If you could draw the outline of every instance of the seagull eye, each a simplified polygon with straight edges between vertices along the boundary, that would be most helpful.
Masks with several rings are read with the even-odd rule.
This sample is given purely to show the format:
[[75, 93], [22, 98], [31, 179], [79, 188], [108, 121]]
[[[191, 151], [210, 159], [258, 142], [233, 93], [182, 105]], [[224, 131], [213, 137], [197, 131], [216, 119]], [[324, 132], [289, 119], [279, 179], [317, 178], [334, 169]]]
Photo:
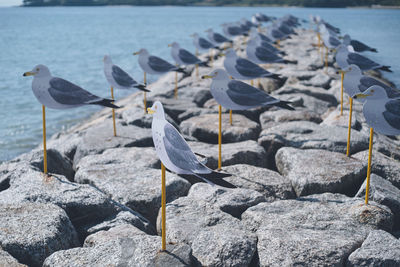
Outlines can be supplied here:
[[36, 71], [39, 71], [39, 68], [36, 68]]
[[374, 90], [372, 88], [371, 93], [374, 93]]

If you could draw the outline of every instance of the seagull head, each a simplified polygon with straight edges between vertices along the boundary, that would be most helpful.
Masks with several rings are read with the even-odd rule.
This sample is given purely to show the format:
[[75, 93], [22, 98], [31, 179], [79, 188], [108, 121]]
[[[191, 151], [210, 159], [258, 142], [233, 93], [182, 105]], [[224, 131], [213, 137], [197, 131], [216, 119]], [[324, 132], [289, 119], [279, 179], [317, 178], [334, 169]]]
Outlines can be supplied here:
[[178, 43], [176, 42], [172, 42], [174, 43], [168, 44], [168, 47], [177, 48], [179, 48], [180, 47]]
[[217, 70], [213, 70], [209, 75], [206, 75], [202, 76], [202, 79], [208, 79], [210, 78], [214, 80], [229, 80], [229, 76], [225, 70], [221, 69], [215, 69]]
[[160, 101], [155, 101], [152, 106], [151, 108], [147, 108], [147, 110], [148, 114], [152, 114], [156, 119], [165, 119], [165, 116], [163, 107]]
[[42, 77], [49, 76], [51, 75], [49, 69], [44, 65], [40, 64], [38, 65], [37, 65], [30, 71], [24, 73], [23, 76], [29, 76]]
[[348, 46], [349, 44], [350, 46], [351, 39], [349, 35], [350, 34], [345, 34], [343, 38], [343, 42], [342, 43]]
[[207, 33], [212, 33], [214, 31], [210, 28], [204, 31]]
[[144, 55], [148, 54], [148, 53], [147, 49], [141, 48], [143, 49], [141, 49], [138, 51], [133, 53], [133, 55]]
[[196, 39], [199, 37], [198, 33], [194, 33], [189, 36], [192, 37]]
[[350, 65], [343, 69], [343, 72], [345, 72], [347, 76], [348, 75], [354, 76], [353, 75], [358, 77], [362, 76], [362, 72], [360, 68], [356, 65], [354, 64], [350, 64]]
[[223, 54], [225, 54], [227, 58], [233, 58], [237, 57], [236, 52], [231, 48], [230, 48]]
[[388, 98], [386, 91], [381, 86], [377, 85], [374, 85], [370, 87], [362, 93], [357, 94], [353, 97], [356, 99], [361, 99], [365, 98], [367, 100], [375, 100], [384, 99]]
[[103, 62], [106, 64], [112, 64], [112, 61], [110, 56], [109, 55], [105, 55], [103, 59]]

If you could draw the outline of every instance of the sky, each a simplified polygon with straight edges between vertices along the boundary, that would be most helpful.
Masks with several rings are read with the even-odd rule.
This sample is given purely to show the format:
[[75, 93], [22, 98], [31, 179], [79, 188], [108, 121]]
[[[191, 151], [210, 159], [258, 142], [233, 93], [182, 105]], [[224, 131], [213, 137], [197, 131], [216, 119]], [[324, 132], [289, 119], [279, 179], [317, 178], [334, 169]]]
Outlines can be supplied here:
[[0, 0], [0, 7], [9, 6], [17, 6], [22, 4], [22, 0]]

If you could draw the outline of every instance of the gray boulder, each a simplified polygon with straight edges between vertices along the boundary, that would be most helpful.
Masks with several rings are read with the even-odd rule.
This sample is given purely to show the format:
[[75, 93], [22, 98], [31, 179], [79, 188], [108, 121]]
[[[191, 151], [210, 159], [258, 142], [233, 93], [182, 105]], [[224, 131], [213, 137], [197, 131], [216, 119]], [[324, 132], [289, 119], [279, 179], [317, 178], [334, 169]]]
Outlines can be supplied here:
[[[279, 148], [286, 146], [304, 149], [322, 149], [342, 153], [346, 153], [347, 143], [347, 132], [346, 128], [321, 125], [306, 121], [295, 121], [291, 122], [286, 122], [262, 131], [258, 140], [258, 143], [266, 149], [267, 155], [267, 159], [272, 169], [274, 166], [274, 155]], [[353, 130], [351, 141], [351, 149], [353, 153], [368, 149], [368, 137]]]
[[[395, 186], [400, 190], [400, 162], [381, 153], [377, 151], [373, 151], [372, 157], [371, 168], [372, 172], [391, 182]], [[354, 154], [352, 157], [356, 158], [367, 164], [368, 160], [368, 150], [367, 150]]]
[[113, 137], [113, 131], [112, 120], [108, 119], [98, 125], [88, 129], [78, 146], [74, 158], [74, 166], [85, 156], [93, 154], [101, 154], [105, 149], [120, 147], [130, 147], [137, 146], [141, 147], [152, 146], [152, 139], [151, 130], [131, 125], [124, 126], [118, 122], [117, 127], [117, 136]]
[[[395, 230], [400, 230], [400, 190], [394, 186], [388, 181], [377, 175], [372, 173], [370, 177], [369, 199], [386, 206], [390, 208], [394, 215], [395, 223]], [[366, 178], [364, 182], [359, 190], [356, 195], [356, 197], [364, 198], [366, 189]]]
[[287, 147], [280, 148], [275, 157], [276, 165], [280, 173], [288, 178], [291, 182], [297, 196], [301, 196], [327, 192], [340, 193], [352, 196], [356, 193], [366, 174], [366, 166], [359, 160], [350, 158], [343, 154], [324, 150], [310, 149], [305, 150]]
[[[273, 93], [279, 98], [279, 95], [290, 94], [300, 94], [310, 96], [315, 98], [329, 103], [330, 105], [328, 106], [334, 106], [338, 105], [338, 102], [335, 96], [330, 93], [326, 90], [320, 87], [310, 86], [305, 86], [301, 84], [298, 83], [294, 84], [290, 84], [286, 85]], [[309, 81], [307, 81], [302, 82], [305, 83]]]
[[107, 231], [101, 231], [86, 238], [83, 248], [78, 248], [56, 252], [46, 259], [43, 266], [50, 267], [65, 266], [66, 262], [70, 266], [138, 266], [148, 267], [157, 266], [191, 266], [191, 249], [188, 245], [182, 244], [168, 244], [166, 253], [161, 251], [161, 237], [148, 235], [133, 226], [124, 224], [113, 228]]
[[296, 121], [309, 121], [313, 122], [318, 123], [322, 122], [321, 116], [314, 112], [304, 108], [299, 108], [293, 111], [284, 109], [271, 110], [265, 112], [260, 115], [260, 123], [262, 129], [267, 129], [277, 125], [283, 122]]
[[[178, 118], [180, 114], [185, 112], [186, 111], [197, 107], [197, 105], [190, 99], [181, 97], [177, 99], [171, 98], [167, 98], [155, 97], [156, 98], [153, 100], [158, 100], [163, 103], [163, 106], [166, 114], [167, 114], [174, 120], [178, 122], [180, 122]], [[150, 101], [149, 105], [149, 107], [151, 103]]]
[[[245, 116], [237, 114], [232, 115], [233, 126], [229, 124], [229, 114], [222, 114], [222, 143], [238, 142], [248, 140], [257, 140], [259, 134], [261, 129], [259, 124], [246, 118]], [[218, 128], [219, 130], [218, 114], [205, 114], [183, 121], [180, 125], [181, 129], [184, 134], [194, 137], [200, 141], [208, 143], [218, 143]]]
[[194, 95], [193, 102], [199, 107], [203, 107], [204, 103], [208, 100], [212, 98], [212, 97], [211, 93], [209, 89], [201, 89], [197, 91], [198, 92]]
[[[109, 196], [116, 201], [140, 213], [154, 224], [161, 204], [161, 171], [156, 169], [144, 168], [133, 168], [131, 163], [112, 163], [102, 165], [98, 164], [84, 168], [79, 167], [74, 180], [80, 183], [87, 183], [92, 185]], [[181, 196], [186, 195], [190, 187], [190, 183], [174, 174], [168, 172], [166, 176], [166, 189], [167, 201], [169, 202]]]
[[79, 131], [75, 132], [57, 133], [47, 140], [47, 148], [48, 150], [53, 149], [59, 151], [62, 155], [66, 157], [72, 162], [76, 151], [76, 149], [81, 140], [83, 133]]
[[[182, 113], [178, 116], [178, 120], [182, 122], [191, 118], [206, 114], [218, 114], [218, 111], [214, 109], [202, 108], [192, 108]], [[217, 117], [218, 119], [218, 115], [216, 115]]]
[[[343, 115], [340, 115], [340, 107], [338, 107], [338, 108], [331, 112], [326, 116], [321, 124], [324, 125], [345, 127], [347, 130], [348, 128], [349, 114], [349, 110], [343, 110]], [[359, 130], [361, 128], [361, 124], [358, 119], [357, 113], [353, 112], [352, 119], [351, 128], [355, 130]], [[353, 134], [354, 130], [350, 133]]]
[[[152, 115], [145, 113], [144, 114], [144, 109], [141, 107], [134, 106], [134, 107], [124, 110], [121, 115], [122, 115], [122, 119], [126, 124], [131, 125], [132, 125], [144, 128], [151, 128], [152, 120], [153, 119]], [[174, 127], [178, 128], [177, 124], [176, 123], [171, 117], [166, 114], [165, 113], [165, 117], [167, 121], [171, 123]]]
[[19, 263], [18, 261], [7, 252], [5, 251], [0, 247], [0, 266], [7, 267], [27, 267], [27, 265]]
[[79, 244], [78, 236], [67, 215], [62, 209], [52, 204], [36, 203], [26, 203], [15, 204], [0, 204], [0, 228], [3, 229], [0, 233], [0, 244], [2, 248], [16, 258], [19, 262], [33, 266], [41, 266], [46, 257], [56, 251], [78, 246]]
[[393, 267], [400, 266], [400, 241], [390, 234], [384, 231], [380, 230], [375, 230], [370, 232], [370, 233], [366, 239], [362, 244], [360, 248], [356, 249], [353, 253], [351, 253], [348, 259], [346, 266], [370, 266]]
[[294, 265], [305, 266], [343, 266], [349, 254], [356, 248], [360, 246], [371, 230], [380, 228], [391, 231], [393, 223], [393, 217], [389, 209], [373, 202], [368, 205], [364, 205], [363, 199], [351, 198], [339, 194], [326, 193], [319, 195], [313, 195], [295, 200], [281, 200], [270, 203], [264, 202], [250, 208], [242, 214], [242, 222], [257, 233], [258, 241], [257, 247], [260, 266], [290, 266]]
[[306, 85], [310, 86], [321, 87], [327, 89], [329, 89], [329, 86], [332, 79], [330, 76], [322, 72], [318, 72], [316, 75], [309, 80], [302, 82]]
[[301, 93], [293, 93], [289, 94], [285, 94], [277, 95], [275, 97], [281, 100], [285, 101], [294, 102], [294, 106], [297, 106], [305, 108], [310, 111], [316, 113], [321, 116], [329, 110], [332, 106], [332, 104], [326, 101], [317, 98], [312, 96]]
[[271, 202], [278, 199], [286, 199], [295, 198], [296, 196], [293, 190], [290, 180], [276, 172], [265, 168], [262, 168], [245, 164], [237, 164], [235, 165], [223, 167], [223, 171], [232, 174], [232, 176], [224, 178], [227, 181], [236, 186], [240, 188], [244, 188], [254, 190], [260, 193], [265, 196], [266, 200]]
[[[224, 166], [238, 164], [246, 164], [263, 167], [267, 165], [267, 161], [265, 155], [265, 150], [253, 140], [246, 141], [234, 143], [222, 144], [222, 165]], [[215, 170], [218, 166], [218, 144], [209, 144], [198, 142], [188, 142], [193, 152], [199, 153], [206, 156], [207, 163], [206, 165]]]

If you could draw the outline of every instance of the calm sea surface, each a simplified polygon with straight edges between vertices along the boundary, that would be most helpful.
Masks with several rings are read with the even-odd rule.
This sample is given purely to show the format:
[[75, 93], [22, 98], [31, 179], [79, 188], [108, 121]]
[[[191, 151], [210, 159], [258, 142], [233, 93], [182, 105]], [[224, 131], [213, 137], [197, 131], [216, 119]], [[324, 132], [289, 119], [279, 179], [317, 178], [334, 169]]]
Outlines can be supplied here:
[[[339, 9], [272, 8], [240, 7], [54, 7], [50, 8], [0, 8], [0, 161], [8, 160], [37, 146], [41, 141], [41, 107], [33, 95], [31, 88], [32, 77], [22, 77], [23, 72], [31, 70], [36, 64], [46, 64], [54, 75], [62, 77], [78, 84], [90, 91], [101, 96], [109, 97], [109, 87], [103, 74], [103, 54], [110, 54], [114, 62], [128, 71], [138, 80], [142, 80], [142, 75], [137, 62], [137, 58], [131, 54], [144, 46], [152, 53], [171, 60], [170, 51], [166, 44], [177, 40], [183, 47], [195, 51], [189, 36], [194, 31], [204, 35], [204, 30], [210, 27], [220, 31], [220, 23], [234, 21], [244, 17], [248, 18], [256, 12], [262, 12], [279, 17], [289, 13], [308, 20], [309, 14], [319, 14], [327, 21], [341, 28], [343, 33], [348, 33], [354, 38], [363, 41], [379, 50], [379, 54], [368, 54], [372, 59], [391, 66], [395, 74], [385, 75], [400, 87], [400, 54], [399, 50], [400, 38], [400, 10]], [[48, 110], [47, 115], [48, 136], [67, 128], [86, 118], [99, 109], [98, 107], [85, 107], [71, 110]], [[118, 99], [130, 92], [120, 90], [115, 93]], [[150, 81], [154, 81], [157, 77], [151, 76]]]

